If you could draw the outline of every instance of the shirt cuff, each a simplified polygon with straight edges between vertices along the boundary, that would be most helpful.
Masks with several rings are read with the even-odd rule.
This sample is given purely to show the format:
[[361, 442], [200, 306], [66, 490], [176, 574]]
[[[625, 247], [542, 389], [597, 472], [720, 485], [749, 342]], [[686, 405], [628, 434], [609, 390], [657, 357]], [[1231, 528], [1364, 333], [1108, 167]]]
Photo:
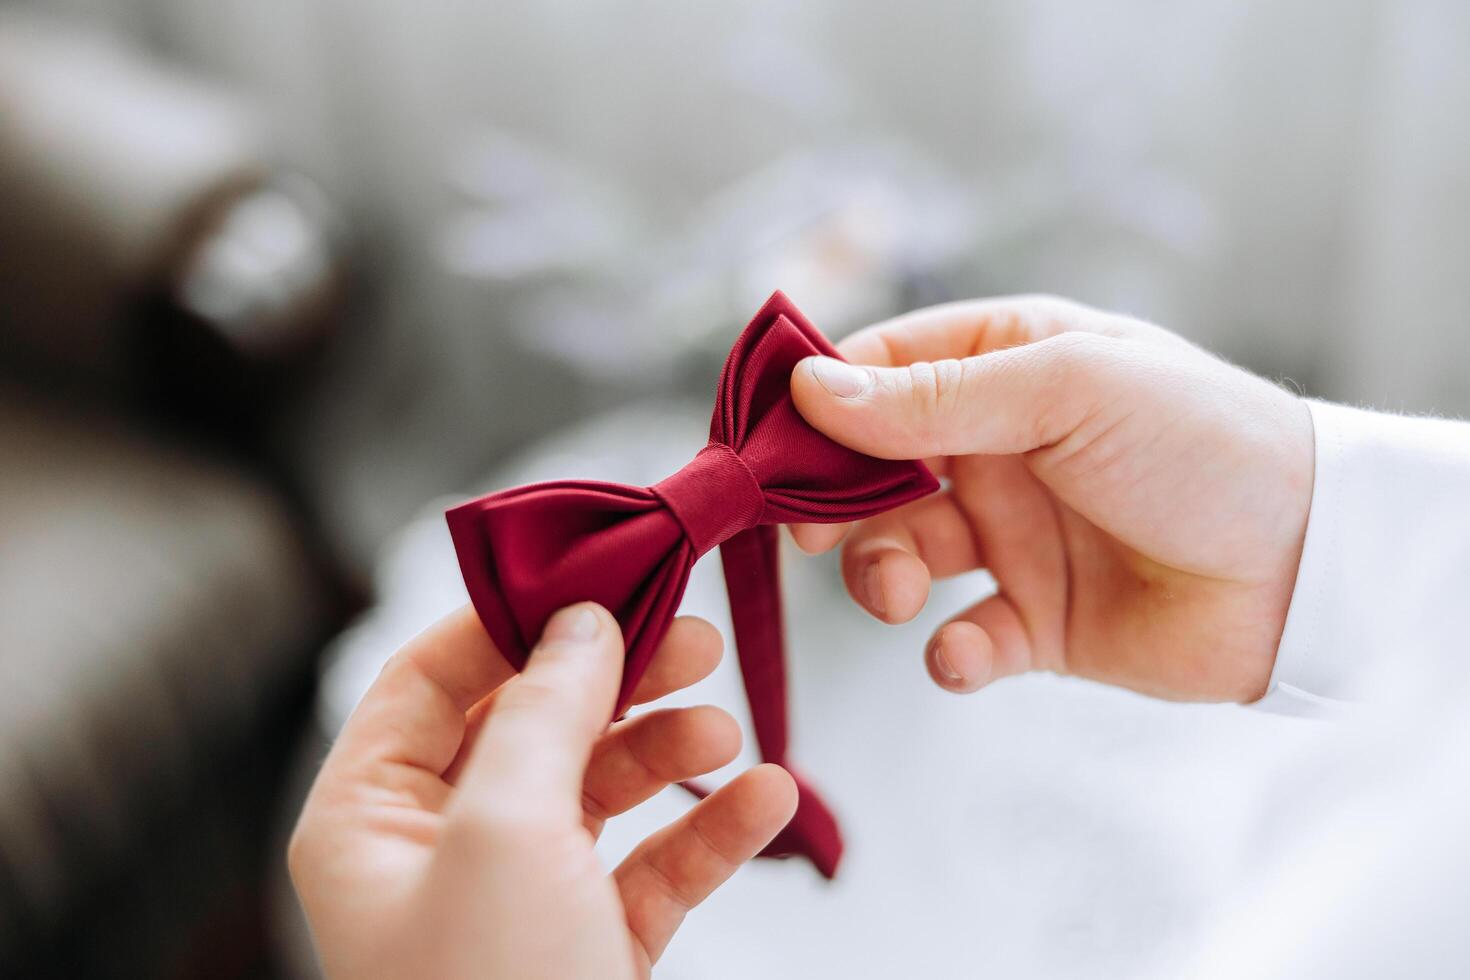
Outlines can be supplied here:
[[1297, 579], [1267, 694], [1253, 706], [1277, 713], [1320, 717], [1332, 715], [1363, 696], [1379, 671], [1432, 661], [1436, 653], [1457, 646], [1454, 638], [1466, 622], [1464, 592], [1470, 585], [1470, 446], [1470, 426], [1457, 422], [1381, 414], [1320, 402], [1310, 402], [1316, 455], [1313, 496]]

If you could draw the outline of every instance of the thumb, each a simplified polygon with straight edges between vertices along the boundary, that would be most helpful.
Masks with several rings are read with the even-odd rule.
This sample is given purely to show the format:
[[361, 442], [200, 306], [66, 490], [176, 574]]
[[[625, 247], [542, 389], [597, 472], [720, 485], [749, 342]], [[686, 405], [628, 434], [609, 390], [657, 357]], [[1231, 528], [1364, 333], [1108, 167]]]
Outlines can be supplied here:
[[582, 784], [592, 745], [606, 727], [614, 705], [623, 661], [623, 642], [617, 621], [602, 607], [589, 602], [562, 609], [551, 618], [523, 673], [509, 681], [496, 695], [491, 710], [459, 784], [464, 807], [500, 812], [518, 807], [538, 821], [561, 815], [575, 823], [580, 823]]
[[1023, 453], [1061, 440], [1095, 409], [1117, 395], [1126, 340], [1079, 332], [966, 358], [914, 363], [899, 368], [860, 366], [829, 357], [807, 357], [794, 368], [791, 382], [794, 405], [809, 424], [843, 445], [880, 458], [913, 459], [974, 453], [995, 454]]

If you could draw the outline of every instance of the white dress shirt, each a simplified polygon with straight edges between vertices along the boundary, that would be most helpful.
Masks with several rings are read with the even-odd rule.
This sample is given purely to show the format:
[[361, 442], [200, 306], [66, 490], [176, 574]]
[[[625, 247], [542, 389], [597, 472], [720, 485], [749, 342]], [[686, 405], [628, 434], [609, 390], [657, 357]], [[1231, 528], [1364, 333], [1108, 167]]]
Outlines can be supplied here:
[[1470, 645], [1470, 424], [1439, 419], [1394, 416], [1312, 401], [1316, 454], [1314, 491], [1302, 560], [1270, 687], [1258, 707], [1294, 714], [1324, 714], [1363, 697], [1387, 675], [1414, 674], [1413, 680], [1434, 684], [1444, 671], [1456, 674]]
[[1335, 716], [1331, 737], [1299, 769], [1299, 784], [1321, 790], [1310, 818], [1301, 822], [1266, 874], [1241, 886], [1236, 900], [1202, 942], [1195, 936], [1168, 974], [1197, 977], [1336, 978], [1470, 976], [1470, 774], [1470, 510], [1470, 425], [1445, 420], [1399, 417], [1313, 402], [1316, 451], [1315, 487], [1303, 557], [1269, 692], [1258, 706], [1291, 714]]

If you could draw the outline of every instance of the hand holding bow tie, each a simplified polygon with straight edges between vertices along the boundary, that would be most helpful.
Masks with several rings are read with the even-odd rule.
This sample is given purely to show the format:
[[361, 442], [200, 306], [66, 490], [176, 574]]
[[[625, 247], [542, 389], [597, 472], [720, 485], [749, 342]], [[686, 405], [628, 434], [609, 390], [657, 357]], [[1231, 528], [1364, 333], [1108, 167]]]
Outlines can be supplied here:
[[[706, 773], [730, 763], [738, 751], [738, 726], [726, 712], [709, 705], [648, 711], [610, 726], [606, 724], [623, 672], [624, 646], [609, 612], [586, 602], [554, 614], [522, 674], [515, 674], [467, 606], [412, 640], [390, 660], [349, 719], [316, 779], [290, 846], [290, 867], [327, 976], [344, 980], [385, 977], [475, 978], [594, 977], [600, 980], [646, 979], [687, 914], [760, 850], [792, 816], [798, 796], [790, 776], [772, 764], [749, 769], [634, 848], [610, 874], [601, 867], [593, 848], [606, 820], [636, 808], [672, 781]], [[648, 704], [705, 677], [720, 660], [720, 635], [704, 620], [676, 618], [632, 698]]]
[[[612, 611], [626, 639], [627, 655], [616, 711], [620, 715], [674, 617], [695, 560], [720, 545], [739, 656], [762, 759], [787, 767], [786, 690], [775, 525], [786, 523], [844, 523], [876, 515], [935, 491], [938, 483], [920, 462], [880, 460], [836, 444], [809, 426], [794, 409], [789, 390], [791, 371], [804, 357], [837, 352], [782, 294], [776, 292], [737, 340], [723, 370], [708, 445], [683, 469], [650, 488], [587, 481], [557, 481], [502, 491], [456, 507], [446, 515], [470, 596], [493, 641], [514, 666], [523, 666], [533, 641], [555, 610], [579, 601], [594, 601]], [[801, 798], [794, 819], [763, 853], [769, 856], [805, 855], [830, 878], [841, 855], [841, 839], [830, 811], [797, 775]]]

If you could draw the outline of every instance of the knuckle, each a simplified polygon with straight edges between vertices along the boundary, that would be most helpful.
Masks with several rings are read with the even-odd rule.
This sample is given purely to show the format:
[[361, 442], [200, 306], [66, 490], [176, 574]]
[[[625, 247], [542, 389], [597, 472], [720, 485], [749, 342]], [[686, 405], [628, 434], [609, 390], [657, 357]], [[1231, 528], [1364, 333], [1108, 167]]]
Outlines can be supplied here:
[[1099, 330], [1110, 319], [1109, 315], [1072, 299], [1048, 293], [1029, 293], [1007, 298], [1007, 325], [1012, 336], [1035, 341], [1046, 338]]
[[611, 807], [604, 803], [593, 790], [584, 788], [581, 801], [583, 811], [587, 818], [599, 822], [604, 822], [610, 819], [615, 815]]
[[[1059, 395], [1077, 392], [1080, 386], [1106, 369], [1114, 360], [1120, 342], [1112, 338], [1092, 333], [1065, 333], [1046, 342], [1046, 356], [1027, 366], [1045, 375], [1038, 380]], [[1057, 397], [1055, 403], [1065, 400]]]
[[699, 845], [709, 858], [713, 859], [728, 869], [738, 868], [743, 862], [743, 858], [738, 854], [730, 852], [719, 844], [707, 831], [700, 820], [696, 819], [690, 823], [693, 834]]
[[938, 402], [938, 388], [932, 362], [917, 362], [906, 366], [906, 384], [908, 399], [908, 418], [911, 419], [916, 430], [915, 434], [925, 448], [926, 456], [934, 443], [934, 426], [933, 421]]
[[1054, 334], [1075, 322], [1078, 315], [1078, 305], [1058, 295], [1043, 293], [1027, 293], [1008, 298], [1007, 309], [1010, 330], [1015, 334], [1035, 339], [1043, 338]]
[[924, 455], [936, 455], [945, 453], [947, 440], [945, 434], [954, 420], [960, 413], [966, 389], [966, 363], [952, 358], [932, 362], [916, 362], [907, 367], [907, 386], [911, 416], [917, 424]]
[[1089, 313], [1093, 312], [1091, 308], [1066, 297], [1048, 293], [1033, 293], [1023, 297], [1020, 304], [1027, 314], [1038, 321], [1048, 320], [1063, 326], [1072, 326]]
[[1096, 383], [1100, 376], [1114, 360], [1119, 342], [1112, 338], [1096, 334], [1078, 332], [1062, 334], [1047, 341], [1047, 356], [1027, 363], [1024, 368], [1041, 376], [1032, 379], [1037, 389], [1045, 393], [1040, 410], [1033, 417], [1032, 441], [1039, 446], [1049, 444], [1077, 427], [1086, 416], [1102, 407]]
[[904, 384], [915, 415], [922, 417], [927, 415], [932, 408], [937, 390], [934, 380], [934, 367], [932, 362], [920, 362], [909, 363], [904, 369], [905, 375]]
[[660, 742], [660, 736], [668, 732], [667, 726], [678, 718], [677, 709], [662, 709], [642, 716], [648, 720], [641, 724], [627, 729], [624, 737], [619, 740], [627, 761], [636, 771], [639, 778], [650, 781], [666, 781], [674, 777], [669, 768], [654, 749]]
[[698, 898], [690, 893], [680, 885], [671, 872], [656, 861], [651, 861], [646, 864], [647, 872], [652, 883], [664, 896], [678, 907], [688, 910], [693, 909], [698, 903]]
[[945, 359], [933, 363], [934, 408], [936, 415], [951, 415], [961, 400], [963, 393], [965, 370], [963, 363], [956, 359]]
[[1112, 338], [1098, 334], [1086, 332], [1070, 332], [1059, 335], [1048, 342], [1060, 366], [1069, 369], [1074, 369], [1092, 364], [1116, 346], [1116, 341]]

